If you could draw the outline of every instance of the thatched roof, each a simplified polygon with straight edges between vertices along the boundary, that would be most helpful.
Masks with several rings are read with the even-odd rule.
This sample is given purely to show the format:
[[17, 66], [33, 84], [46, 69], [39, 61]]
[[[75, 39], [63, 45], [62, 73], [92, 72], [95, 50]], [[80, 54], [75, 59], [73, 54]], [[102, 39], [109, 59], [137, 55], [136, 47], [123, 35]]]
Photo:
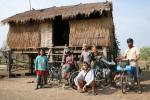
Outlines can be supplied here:
[[88, 16], [92, 13], [96, 11], [96, 12], [100, 12], [101, 15], [103, 12], [104, 11], [111, 11], [112, 9], [112, 3], [110, 2], [105, 2], [101, 3], [95, 3], [81, 4], [70, 6], [55, 7], [47, 8], [48, 9], [35, 10], [27, 11], [23, 13], [17, 14], [6, 19], [1, 22], [4, 24], [13, 22], [14, 23], [25, 23], [31, 20], [41, 21], [49, 19], [51, 20], [52, 19], [56, 16], [62, 16], [63, 19], [67, 19], [70, 18], [70, 19], [74, 18], [78, 15], [80, 14], [83, 15]]

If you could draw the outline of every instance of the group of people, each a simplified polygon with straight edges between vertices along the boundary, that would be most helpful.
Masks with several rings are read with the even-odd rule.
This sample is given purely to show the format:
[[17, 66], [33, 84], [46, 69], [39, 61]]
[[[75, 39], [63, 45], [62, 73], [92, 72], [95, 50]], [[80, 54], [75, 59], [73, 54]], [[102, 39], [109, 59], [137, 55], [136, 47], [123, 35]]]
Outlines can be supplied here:
[[[87, 87], [90, 86], [92, 87], [93, 94], [96, 94], [95, 83], [95, 77], [94, 70], [101, 56], [97, 49], [97, 47], [95, 46], [92, 47], [92, 51], [91, 53], [88, 49], [88, 46], [85, 44], [83, 44], [83, 48], [80, 58], [80, 60], [78, 61], [82, 62], [82, 66], [79, 73], [75, 79], [75, 85], [77, 86], [77, 90], [81, 93], [85, 92], [87, 91]], [[123, 57], [120, 57], [120, 59], [128, 59], [130, 60], [130, 64], [134, 70], [133, 73], [135, 76], [136, 77], [139, 90], [139, 93], [141, 93], [141, 89], [139, 75], [138, 61], [139, 59], [139, 52], [137, 48], [133, 46], [133, 39], [129, 38], [130, 39], [127, 39], [128, 48], [125, 53]], [[41, 84], [41, 81], [43, 81], [45, 85], [47, 82], [47, 80], [45, 76], [46, 76], [48, 68], [48, 59], [46, 55], [45, 56], [45, 52], [42, 48], [40, 51], [40, 56], [39, 54], [36, 58], [35, 65], [35, 69], [37, 76], [37, 84], [36, 89], [37, 89], [40, 87], [38, 86], [43, 87], [43, 84]], [[74, 57], [69, 48], [65, 50], [65, 52], [64, 63], [62, 67], [62, 78], [67, 79], [69, 78], [71, 74], [69, 70], [73, 67], [75, 67], [75, 62]]]
[[[97, 64], [95, 63], [98, 63], [98, 59], [100, 58], [100, 54], [97, 50], [97, 47], [95, 46], [92, 47], [92, 51], [91, 53], [88, 49], [88, 46], [85, 44], [83, 44], [82, 51], [79, 62], [81, 63], [82, 61], [82, 67], [78, 69], [82, 69], [81, 70], [78, 75], [75, 79], [74, 82], [75, 80], [75, 85], [77, 86], [77, 90], [81, 93], [86, 92], [87, 90], [87, 86], [91, 85], [92, 87], [93, 93], [96, 94], [95, 89], [94, 70], [93, 70]], [[65, 52], [66, 54], [65, 58], [64, 59], [64, 65], [62, 67], [62, 78], [67, 79], [70, 77], [71, 73], [70, 69], [74, 69], [72, 68], [75, 67], [75, 63], [73, 55], [68, 47]]]

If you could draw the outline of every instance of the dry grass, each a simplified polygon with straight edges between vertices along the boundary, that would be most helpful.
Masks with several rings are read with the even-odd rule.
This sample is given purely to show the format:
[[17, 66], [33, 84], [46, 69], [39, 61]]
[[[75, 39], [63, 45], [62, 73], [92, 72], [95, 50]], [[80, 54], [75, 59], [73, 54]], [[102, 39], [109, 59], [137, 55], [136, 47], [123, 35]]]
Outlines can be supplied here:
[[10, 22], [19, 23], [25, 23], [31, 20], [42, 21], [46, 20], [47, 19], [54, 19], [56, 15], [57, 16], [62, 16], [63, 19], [73, 18], [80, 14], [83, 15], [88, 16], [92, 13], [95, 12], [99, 12], [100, 15], [102, 15], [104, 11], [107, 12], [111, 12], [112, 8], [112, 3], [110, 2], [103, 2], [101, 3], [94, 3], [84, 4], [80, 4], [72, 6], [67, 6], [57, 7], [53, 7], [45, 9], [37, 10], [33, 10], [18, 14], [17, 14], [2, 21], [2, 23], [12, 23]]

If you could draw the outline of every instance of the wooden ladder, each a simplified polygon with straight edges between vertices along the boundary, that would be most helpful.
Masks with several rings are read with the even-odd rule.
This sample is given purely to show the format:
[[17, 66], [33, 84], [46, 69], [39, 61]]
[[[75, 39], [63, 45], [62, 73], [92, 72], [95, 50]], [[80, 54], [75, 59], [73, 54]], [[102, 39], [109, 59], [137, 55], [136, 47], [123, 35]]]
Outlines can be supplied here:
[[[54, 63], [58, 63], [62, 65], [63, 65], [65, 56], [65, 49], [67, 48], [66, 44], [65, 46], [59, 46], [49, 47], [49, 50], [47, 55], [49, 60], [50, 61], [48, 62], [53, 64]], [[60, 60], [60, 58], [61, 58], [61, 59]]]

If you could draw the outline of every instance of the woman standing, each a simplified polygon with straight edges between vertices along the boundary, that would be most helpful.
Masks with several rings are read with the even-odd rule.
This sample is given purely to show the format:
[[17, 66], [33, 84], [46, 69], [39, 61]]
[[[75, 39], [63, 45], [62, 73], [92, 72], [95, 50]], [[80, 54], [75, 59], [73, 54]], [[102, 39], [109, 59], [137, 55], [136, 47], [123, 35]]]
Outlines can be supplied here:
[[64, 63], [64, 65], [62, 67], [62, 78], [67, 80], [67, 78], [68, 80], [71, 74], [71, 71], [74, 70], [75, 66], [75, 64], [74, 57], [69, 48], [67, 48], [65, 52], [66, 56], [65, 54]]
[[37, 76], [37, 82], [36, 89], [39, 89], [39, 85], [40, 87], [41, 89], [45, 83], [46, 85], [47, 83], [47, 78], [48, 64], [48, 59], [46, 55], [45, 54], [45, 50], [43, 49], [41, 49], [38, 56], [37, 55], [35, 65], [35, 69]]

